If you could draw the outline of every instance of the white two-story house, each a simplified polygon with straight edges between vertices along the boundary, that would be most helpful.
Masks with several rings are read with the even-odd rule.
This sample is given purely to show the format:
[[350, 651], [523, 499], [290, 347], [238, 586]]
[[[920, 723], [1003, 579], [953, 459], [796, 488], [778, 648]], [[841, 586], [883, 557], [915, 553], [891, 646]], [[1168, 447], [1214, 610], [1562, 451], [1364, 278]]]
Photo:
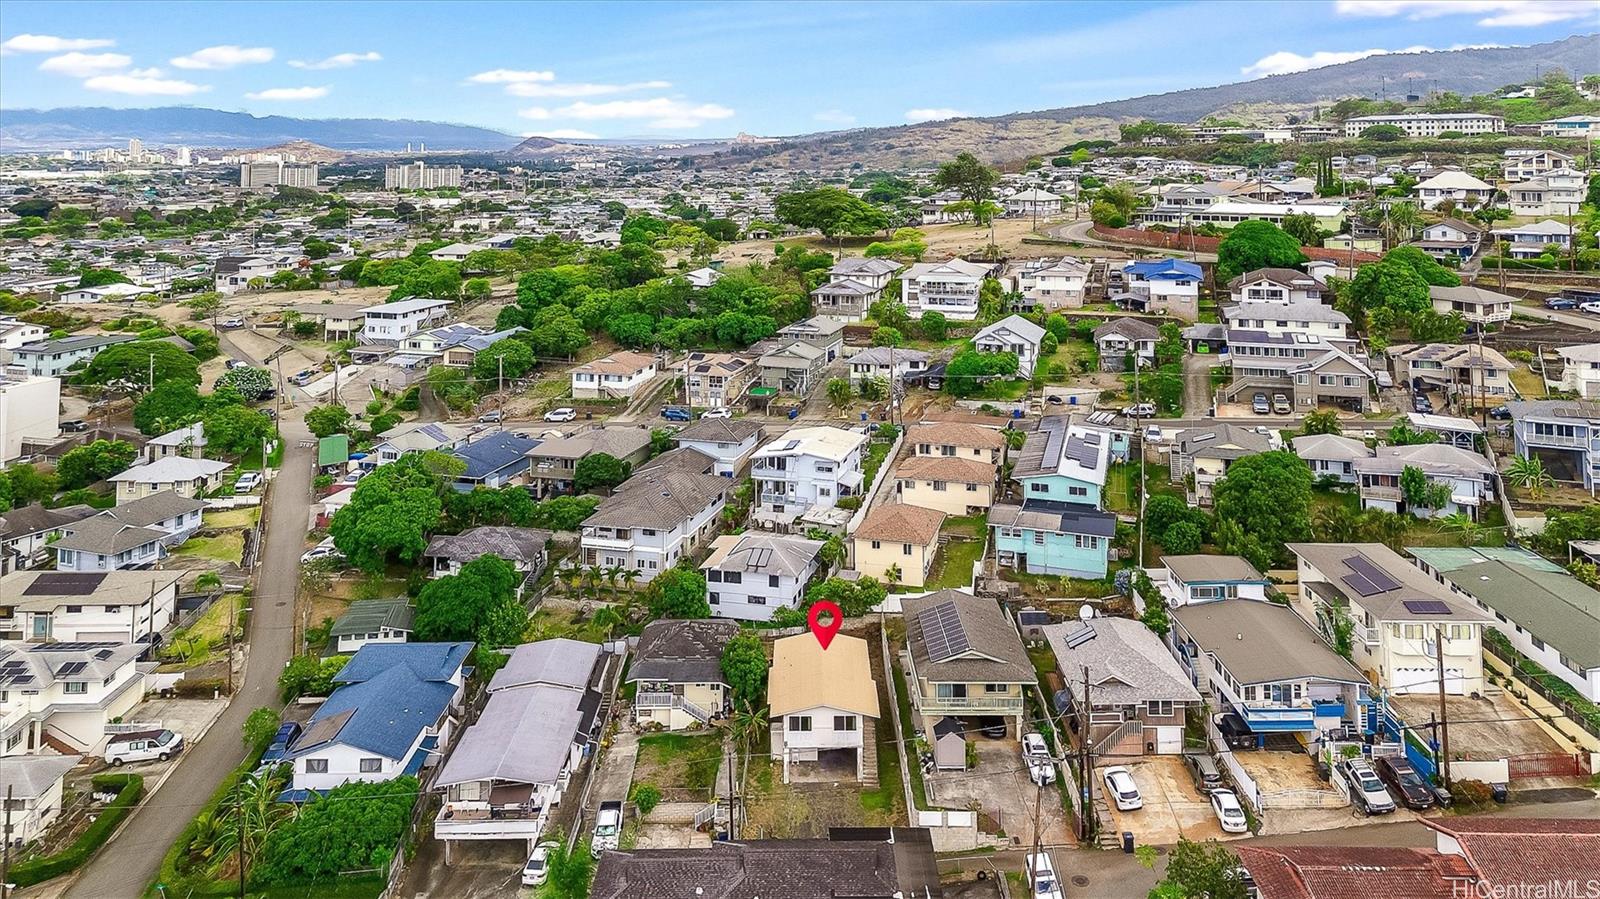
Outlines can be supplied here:
[[813, 508], [826, 509], [834, 507], [839, 497], [856, 493], [863, 489], [862, 457], [866, 436], [858, 432], [827, 426], [794, 429], [757, 450], [753, 457], [751, 473], [757, 484], [757, 502], [761, 508], [779, 513], [799, 514]]
[[974, 349], [981, 353], [993, 353], [1010, 352], [1016, 354], [1018, 361], [1017, 377], [1032, 379], [1041, 351], [1041, 343], [1046, 332], [1042, 327], [1018, 315], [1011, 315], [978, 331], [973, 340]]
[[713, 473], [726, 477], [735, 477], [744, 470], [764, 434], [764, 428], [759, 421], [752, 419], [733, 419], [703, 418], [675, 433], [673, 438], [679, 447], [691, 448], [714, 460]]
[[743, 534], [720, 536], [713, 541], [711, 553], [699, 567], [707, 580], [708, 600], [713, 616], [752, 621], [769, 621], [777, 609], [797, 607], [803, 597], [805, 588], [819, 568], [823, 542], [794, 536], [748, 532]]
[[147, 643], [170, 626], [175, 616], [177, 585], [182, 572], [152, 570], [85, 573], [44, 571], [29, 568], [0, 578], [0, 639], [29, 641]]
[[1446, 694], [1465, 695], [1482, 692], [1484, 681], [1480, 632], [1491, 617], [1382, 544], [1288, 544], [1297, 559], [1300, 595], [1293, 608], [1329, 640], [1336, 640], [1341, 627], [1351, 627], [1351, 660], [1391, 694], [1436, 693], [1442, 664]]
[[618, 488], [583, 522], [580, 549], [583, 565], [621, 568], [640, 572], [640, 580], [646, 583], [707, 542], [715, 530], [717, 519], [735, 485], [730, 479], [663, 467], [637, 473]]
[[1561, 388], [1589, 400], [1600, 399], [1600, 343], [1556, 347], [1555, 351], [1562, 360]]
[[1226, 555], [1163, 556], [1167, 577], [1156, 582], [1158, 588], [1169, 605], [1174, 607], [1226, 599], [1266, 600], [1269, 580], [1242, 557]]
[[856, 778], [869, 786], [877, 786], [877, 766], [867, 764], [868, 747], [875, 746], [876, 723], [879, 716], [878, 693], [865, 639], [837, 633], [825, 650], [812, 634], [805, 633], [778, 639], [775, 643], [768, 688], [772, 760], [781, 762], [784, 782], [789, 783], [794, 767], [839, 755], [853, 759]]
[[857, 353], [849, 358], [849, 378], [853, 386], [859, 389], [863, 382], [876, 379], [889, 383], [926, 371], [928, 364], [928, 354], [924, 351], [890, 347], [873, 347]]
[[145, 675], [136, 659], [146, 648], [140, 644], [103, 642], [27, 643], [0, 641], [0, 757], [44, 751], [48, 741], [69, 746], [77, 753], [92, 754], [104, 744], [106, 725], [122, 718], [144, 697]]
[[364, 344], [384, 344], [398, 346], [400, 342], [418, 332], [442, 323], [448, 314], [450, 302], [442, 299], [408, 299], [367, 307], [360, 310], [364, 323], [357, 337], [358, 342]]
[[901, 264], [890, 259], [851, 257], [839, 260], [828, 272], [828, 281], [811, 292], [814, 309], [820, 315], [836, 316], [846, 321], [859, 322], [864, 318], [873, 303], [880, 299], [883, 291], [890, 281], [902, 268]]
[[657, 364], [654, 356], [628, 351], [619, 351], [610, 355], [573, 368], [570, 373], [572, 394], [575, 399], [619, 399], [632, 397], [635, 391], [657, 375]]
[[[1483, 507], [1495, 499], [1496, 469], [1485, 457], [1473, 451], [1442, 443], [1379, 447], [1372, 456], [1353, 461], [1362, 508], [1406, 513], [1423, 518], [1435, 518], [1463, 512], [1476, 520], [1481, 516]], [[1404, 472], [1409, 467], [1422, 472], [1428, 484], [1448, 487], [1448, 494], [1441, 505], [1414, 502], [1418, 497], [1407, 498], [1404, 489]]]
[[1471, 286], [1450, 287], [1433, 285], [1429, 287], [1429, 295], [1434, 311], [1441, 315], [1457, 313], [1470, 324], [1490, 324], [1508, 321], [1511, 317], [1515, 298], [1492, 290]]
[[993, 268], [990, 264], [969, 262], [958, 257], [939, 263], [917, 263], [910, 267], [902, 277], [902, 301], [913, 319], [928, 311], [938, 311], [951, 321], [974, 321], [977, 317], [980, 293], [983, 283], [991, 274]]

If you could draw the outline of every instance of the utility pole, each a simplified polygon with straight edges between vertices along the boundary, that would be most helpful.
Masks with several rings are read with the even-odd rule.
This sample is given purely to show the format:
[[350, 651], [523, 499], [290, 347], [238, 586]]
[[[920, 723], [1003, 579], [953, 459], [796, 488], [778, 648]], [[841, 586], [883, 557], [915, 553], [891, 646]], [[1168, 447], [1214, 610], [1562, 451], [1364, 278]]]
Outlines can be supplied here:
[[219, 598], [228, 602], [227, 658], [228, 690], [230, 698], [234, 691], [234, 631], [235, 627], [234, 612], [234, 602], [226, 597], [226, 593]]
[[242, 793], [236, 801], [235, 806], [237, 817], [237, 832], [239, 863], [239, 899], [246, 899], [246, 857], [245, 853], [243, 799]]
[[728, 774], [729, 834], [730, 840], [737, 840], [737, 802], [734, 787], [734, 769], [737, 763], [738, 755], [732, 751], [731, 745], [728, 754]]
[[1082, 703], [1079, 708], [1080, 734], [1080, 778], [1081, 810], [1080, 823], [1081, 839], [1086, 842], [1095, 832], [1094, 809], [1092, 799], [1093, 786], [1091, 738], [1090, 727], [1091, 690], [1088, 665], [1083, 665], [1084, 694]]
[[1445, 686], [1445, 670], [1443, 654], [1443, 629], [1436, 625], [1435, 632], [1436, 666], [1438, 673], [1439, 705], [1439, 720], [1441, 740], [1439, 759], [1439, 769], [1444, 787], [1448, 790], [1451, 782], [1450, 771], [1450, 758], [1447, 708]]
[[[1035, 808], [1033, 826], [1033, 840], [1032, 853], [1029, 857], [1027, 866], [1028, 882], [1026, 886], [1029, 895], [1033, 895], [1039, 868], [1039, 860], [1043, 852], [1040, 827], [1043, 793], [1043, 778], [1035, 777], [1036, 785]], [[1030, 777], [1033, 769], [1030, 765]]]
[[8, 892], [7, 886], [9, 874], [10, 854], [12, 841], [11, 836], [12, 830], [11, 819], [13, 795], [13, 786], [7, 785], [4, 813], [3, 848], [0, 852], [0, 899], [4, 899]]
[[153, 391], [154, 385], [154, 354], [152, 351], [149, 355], [149, 389]]
[[335, 376], [332, 389], [333, 401], [335, 405], [339, 405], [339, 383], [341, 368], [339, 361], [335, 358]]
[[497, 359], [498, 366], [497, 383], [497, 393], [500, 397], [500, 402], [499, 404], [502, 408], [504, 404], [504, 356], [503, 353]]

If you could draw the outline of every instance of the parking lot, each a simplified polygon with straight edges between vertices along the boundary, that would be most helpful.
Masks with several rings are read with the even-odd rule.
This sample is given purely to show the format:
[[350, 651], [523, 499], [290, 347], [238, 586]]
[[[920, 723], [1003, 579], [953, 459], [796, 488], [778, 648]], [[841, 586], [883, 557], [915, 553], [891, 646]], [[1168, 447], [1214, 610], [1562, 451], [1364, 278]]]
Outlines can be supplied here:
[[[1118, 810], [1114, 801], [1107, 797], [1112, 819], [1111, 826], [1117, 833], [1132, 832], [1138, 845], [1173, 845], [1183, 838], [1195, 841], [1233, 839], [1248, 835], [1224, 834], [1207, 797], [1200, 793], [1180, 758], [1172, 755], [1158, 755], [1118, 762], [1129, 770], [1143, 799], [1143, 808], [1125, 812]], [[1096, 789], [1105, 791], [1102, 767], [1096, 769]]]
[[[1019, 741], [1013, 738], [995, 740], [973, 735], [978, 764], [974, 770], [937, 772], [926, 778], [928, 801], [938, 807], [961, 809], [974, 808], [994, 820], [1016, 845], [1029, 845], [1033, 842], [1036, 788], [1024, 771]], [[1062, 845], [1073, 841], [1056, 785], [1045, 786], [1039, 815], [1041, 839], [1047, 845]]]

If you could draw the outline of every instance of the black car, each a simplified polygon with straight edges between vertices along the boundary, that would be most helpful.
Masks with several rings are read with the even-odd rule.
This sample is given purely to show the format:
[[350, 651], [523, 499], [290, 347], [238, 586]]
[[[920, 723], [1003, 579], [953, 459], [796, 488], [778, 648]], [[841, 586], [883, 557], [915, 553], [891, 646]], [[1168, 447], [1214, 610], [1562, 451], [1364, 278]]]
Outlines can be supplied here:
[[280, 762], [288, 752], [291, 745], [301, 732], [303, 726], [294, 722], [284, 722], [277, 730], [267, 748], [263, 753], [260, 760], [263, 765]]
[[1007, 727], [1003, 718], [996, 716], [986, 716], [979, 719], [979, 733], [990, 739], [1005, 739]]
[[1240, 716], [1232, 712], [1228, 712], [1219, 717], [1216, 723], [1228, 746], [1233, 749], [1244, 750], [1254, 750], [1259, 748], [1257, 738]]
[[1402, 757], [1381, 756], [1375, 759], [1373, 765], [1379, 777], [1407, 808], [1414, 810], [1423, 810], [1433, 807], [1436, 801], [1434, 792], [1409, 761]]
[[1578, 304], [1576, 300], [1569, 298], [1556, 296], [1558, 297], [1551, 297], [1545, 300], [1546, 307], [1552, 310], [1571, 310], [1576, 308]]
[[1508, 420], [1512, 417], [1509, 409], [1507, 405], [1500, 405], [1490, 409], [1488, 413], [1489, 417], [1496, 420]]

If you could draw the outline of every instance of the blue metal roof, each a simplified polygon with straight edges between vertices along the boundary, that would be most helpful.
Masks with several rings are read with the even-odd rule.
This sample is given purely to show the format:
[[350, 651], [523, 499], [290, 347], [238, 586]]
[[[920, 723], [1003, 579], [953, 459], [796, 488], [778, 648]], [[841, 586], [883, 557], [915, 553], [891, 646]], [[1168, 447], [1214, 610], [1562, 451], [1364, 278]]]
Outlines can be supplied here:
[[435, 643], [373, 643], [364, 645], [334, 678], [335, 683], [348, 684], [371, 680], [394, 666], [407, 667], [416, 679], [429, 682], [448, 681], [461, 668], [474, 646], [472, 642]]
[[539, 445], [542, 441], [531, 438], [518, 437], [514, 433], [502, 431], [456, 449], [452, 455], [466, 462], [466, 468], [460, 478], [470, 480], [478, 480], [503, 469], [518, 464], [527, 465], [526, 453]]
[[400, 759], [416, 743], [421, 732], [436, 725], [456, 692], [456, 687], [443, 680], [431, 681], [422, 679], [406, 664], [395, 664], [368, 680], [339, 686], [318, 709], [306, 726], [306, 733], [311, 733], [319, 722], [349, 712], [349, 717], [328, 738], [311, 745], [298, 746], [289, 754], [292, 759], [310, 754], [325, 746], [336, 744], [350, 746], [390, 759]]
[[1134, 274], [1145, 280], [1198, 280], [1202, 278], [1202, 268], [1194, 262], [1168, 258], [1159, 260], [1132, 262], [1123, 267], [1124, 272]]

